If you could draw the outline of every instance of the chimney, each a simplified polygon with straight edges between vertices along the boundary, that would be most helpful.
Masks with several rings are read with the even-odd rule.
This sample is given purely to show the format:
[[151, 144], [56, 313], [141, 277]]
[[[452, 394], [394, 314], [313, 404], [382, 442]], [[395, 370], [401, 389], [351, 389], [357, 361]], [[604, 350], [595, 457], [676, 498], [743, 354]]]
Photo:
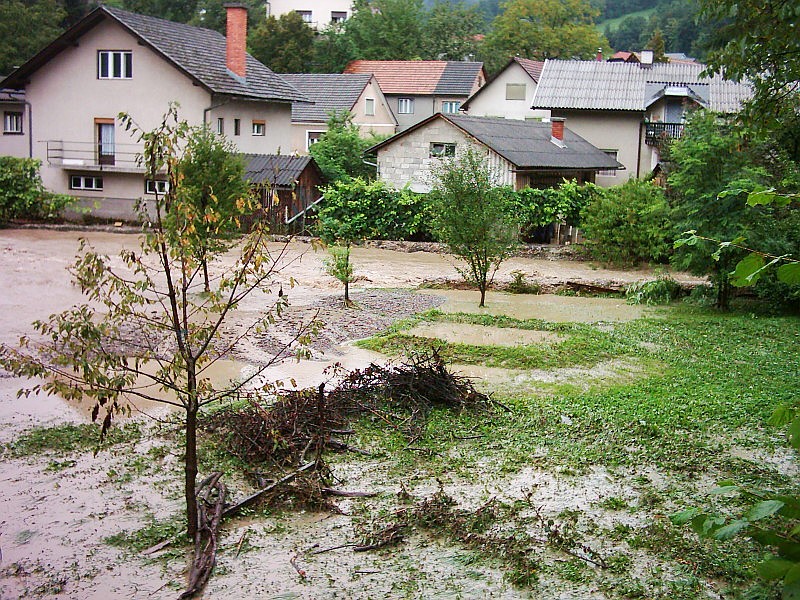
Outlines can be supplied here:
[[596, 59], [598, 62], [602, 62], [603, 61], [603, 57], [602, 48], [598, 48], [597, 52]]
[[225, 3], [224, 7], [227, 13], [226, 42], [226, 67], [236, 76], [243, 79], [246, 77], [246, 47], [247, 25], [247, 9], [243, 4], [235, 3]]
[[552, 137], [556, 140], [563, 141], [564, 133], [564, 126], [565, 118], [551, 117], [551, 133]]
[[653, 50], [642, 50], [640, 57], [640, 68], [652, 68], [654, 59], [654, 54]]

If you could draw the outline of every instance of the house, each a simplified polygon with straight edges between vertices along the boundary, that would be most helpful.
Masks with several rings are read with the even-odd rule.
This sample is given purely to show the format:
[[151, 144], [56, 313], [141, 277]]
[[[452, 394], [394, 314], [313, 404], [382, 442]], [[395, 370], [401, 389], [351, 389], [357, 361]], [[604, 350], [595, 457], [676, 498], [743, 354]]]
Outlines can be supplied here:
[[277, 18], [289, 12], [297, 12], [308, 25], [319, 30], [323, 29], [329, 25], [343, 22], [352, 15], [352, 0], [267, 0], [266, 5], [266, 17], [273, 16]]
[[534, 94], [545, 62], [517, 57], [513, 57], [504, 68], [462, 104], [461, 110], [472, 116], [490, 116], [524, 120], [549, 118], [550, 114], [548, 110], [535, 110], [531, 108]]
[[[1, 82], [0, 87], [25, 93], [23, 122], [33, 143], [31, 155], [42, 160], [42, 180], [49, 190], [79, 197], [100, 218], [135, 219], [134, 202], [164, 188], [158, 181], [146, 181], [137, 157], [143, 148], [131, 133], [120, 126], [119, 112], [128, 112], [143, 131], [157, 127], [171, 102], [180, 103], [179, 116], [193, 125], [208, 124], [229, 138], [241, 152], [265, 154], [275, 153], [289, 144], [292, 133], [291, 118], [292, 102], [310, 102], [304, 95], [245, 52], [247, 12], [242, 5], [228, 5], [227, 37], [210, 30], [141, 15], [106, 6], [98, 7]], [[0, 153], [16, 153], [5, 134], [0, 141]]]
[[604, 186], [620, 184], [630, 177], [646, 177], [660, 163], [660, 145], [664, 139], [682, 135], [686, 111], [692, 107], [701, 107], [722, 113], [736, 112], [751, 93], [749, 85], [728, 81], [717, 75], [709, 78], [700, 77], [706, 66], [698, 63], [652, 63], [652, 51], [644, 51], [640, 63], [563, 60], [546, 60], [532, 104], [533, 108], [550, 110], [553, 116], [567, 119], [572, 130], [622, 163], [626, 169], [598, 174], [597, 183]]
[[26, 117], [30, 119], [30, 111], [26, 111], [26, 101], [24, 92], [11, 89], [0, 89], [0, 110], [3, 116], [2, 140], [0, 142], [0, 155], [8, 155], [20, 157], [33, 157], [32, 139], [30, 135], [30, 122], [26, 122]]
[[323, 175], [311, 156], [244, 154], [246, 177], [250, 182], [271, 220], [270, 231], [299, 233], [305, 229], [305, 219], [308, 209], [316, 205], [321, 199], [320, 187], [325, 183]]
[[426, 192], [430, 190], [433, 172], [446, 158], [457, 156], [467, 148], [474, 148], [486, 155], [497, 185], [508, 185], [518, 189], [529, 187], [548, 187], [556, 185], [564, 179], [576, 179], [580, 182], [594, 181], [596, 172], [618, 169], [618, 162], [565, 127], [563, 119], [556, 119], [552, 122], [524, 121], [498, 118], [443, 114], [439, 113], [376, 145], [366, 152], [377, 153], [378, 173], [380, 178], [392, 187], [401, 188], [409, 184], [413, 191]]
[[344, 73], [369, 73], [375, 76], [398, 122], [398, 130], [402, 131], [437, 113], [457, 114], [463, 102], [480, 89], [486, 81], [486, 76], [482, 62], [441, 61], [380, 61], [356, 60], [350, 62], [345, 69]]
[[307, 153], [308, 149], [327, 129], [327, 122], [333, 112], [339, 113], [349, 112], [364, 137], [372, 134], [391, 135], [396, 132], [397, 122], [379, 85], [373, 75], [368, 74], [284, 74], [280, 76], [314, 102], [313, 104], [303, 103], [295, 103], [292, 108], [292, 124], [293, 134], [291, 152]]
[[640, 62], [639, 58], [636, 53], [627, 51], [619, 51], [614, 54], [607, 60], [610, 62], [621, 62], [638, 63]]

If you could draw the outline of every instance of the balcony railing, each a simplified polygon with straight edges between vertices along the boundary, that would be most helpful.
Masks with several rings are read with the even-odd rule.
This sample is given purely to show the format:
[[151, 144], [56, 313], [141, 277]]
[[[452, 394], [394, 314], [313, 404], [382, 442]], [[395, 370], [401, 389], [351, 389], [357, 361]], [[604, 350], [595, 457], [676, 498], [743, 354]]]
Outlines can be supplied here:
[[646, 131], [645, 142], [649, 145], [656, 145], [668, 139], [674, 139], [682, 137], [684, 127], [684, 123], [652, 122], [646, 124]]
[[143, 149], [141, 144], [102, 144], [98, 142], [80, 142], [56, 140], [47, 140], [47, 160], [48, 164], [74, 170], [118, 172], [141, 172], [145, 170], [137, 163]]

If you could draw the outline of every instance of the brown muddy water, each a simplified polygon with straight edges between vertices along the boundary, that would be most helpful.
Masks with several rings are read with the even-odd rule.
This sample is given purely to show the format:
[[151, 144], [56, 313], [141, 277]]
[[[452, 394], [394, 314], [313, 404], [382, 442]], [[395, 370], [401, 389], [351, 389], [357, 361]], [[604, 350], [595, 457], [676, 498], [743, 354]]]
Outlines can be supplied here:
[[[530, 345], [560, 342], [564, 337], [550, 331], [525, 330], [458, 323], [422, 323], [410, 329], [406, 333], [413, 336], [443, 340], [452, 343], [459, 343], [469, 345], [510, 346]], [[442, 307], [447, 311], [447, 303]]]
[[[103, 541], [105, 537], [175, 514], [181, 508], [179, 452], [171, 447], [161, 459], [149, 454], [159, 436], [147, 433], [144, 440], [101, 452], [49, 454], [6, 460], [0, 466], [0, 599], [31, 597], [109, 600], [119, 598], [174, 598], [185, 581], [185, 561], [175, 559], [166, 565], [121, 552]], [[505, 583], [500, 569], [466, 563], [463, 551], [417, 534], [393, 552], [357, 554], [343, 550], [312, 556], [303, 552], [313, 546], [330, 547], [358, 539], [355, 523], [356, 501], [344, 500], [342, 515], [299, 514], [226, 525], [223, 536], [219, 564], [204, 598], [300, 598], [312, 600], [331, 598], [536, 598]], [[83, 301], [80, 290], [71, 285], [66, 268], [74, 259], [78, 237], [85, 236], [101, 251], [113, 256], [123, 247], [134, 249], [139, 244], [135, 235], [34, 230], [1, 230], [0, 235], [0, 343], [12, 344], [32, 330], [30, 323]], [[325, 326], [338, 331], [337, 344], [320, 347], [313, 360], [297, 362], [288, 358], [269, 368], [258, 382], [294, 379], [299, 387], [314, 385], [331, 376], [328, 368], [337, 362], [351, 370], [386, 358], [341, 342], [349, 331], [370, 331], [370, 327], [344, 327], [360, 320], [384, 327], [386, 322], [407, 315], [407, 311], [377, 306], [357, 312], [329, 310]], [[415, 287], [428, 280], [456, 279], [452, 256], [358, 248], [352, 253], [358, 282], [353, 295], [366, 290]], [[552, 321], [615, 322], [638, 317], [643, 312], [618, 300], [545, 296], [513, 296], [490, 292], [487, 313]], [[56, 397], [16, 398], [16, 390], [27, 383], [0, 372], [0, 443], [7, 443], [29, 428], [84, 421], [87, 407], [71, 406]], [[615, 485], [602, 487], [609, 474], [593, 472], [586, 480], [560, 484], [535, 471], [490, 484], [481, 480], [479, 463], [474, 480], [451, 483], [461, 499], [481, 498], [504, 489], [537, 487], [544, 505], [590, 494], [590, 499], [609, 490], [624, 496], [626, 478], [613, 477]], [[341, 294], [339, 283], [324, 273], [323, 254], [312, 252], [308, 244], [271, 245], [290, 266], [275, 279], [288, 293], [293, 306], [307, 309]], [[652, 272], [603, 270], [583, 263], [515, 258], [504, 264], [496, 279], [501, 283], [512, 280], [511, 271], [523, 271], [531, 282], [629, 282], [653, 277]], [[378, 491], [392, 498], [400, 491], [400, 481], [388, 478], [380, 461], [358, 460], [334, 465], [343, 489]], [[212, 375], [217, 382], [246, 376], [270, 358], [269, 346], [247, 345]], [[517, 332], [471, 331], [449, 326], [426, 333], [447, 339], [470, 339], [477, 343], [554, 343], [546, 337], [517, 337]], [[443, 310], [477, 312], [477, 292], [423, 290], [446, 298]], [[270, 297], [254, 296], [243, 302], [233, 321], [232, 332], [261, 315]], [[592, 590], [551, 591], [547, 598], [594, 598]], [[409, 474], [412, 493], [436, 484], [430, 478]], [[302, 580], [289, 561], [297, 553], [308, 577]], [[610, 378], [625, 372], [621, 365], [606, 365]], [[527, 384], [537, 373], [520, 372], [513, 374]], [[228, 267], [230, 257], [211, 266], [212, 273]], [[577, 380], [587, 375], [577, 370], [567, 376]], [[245, 538], [248, 551], [235, 551]], [[157, 427], [145, 419], [142, 427]], [[299, 283], [290, 289], [290, 276]]]

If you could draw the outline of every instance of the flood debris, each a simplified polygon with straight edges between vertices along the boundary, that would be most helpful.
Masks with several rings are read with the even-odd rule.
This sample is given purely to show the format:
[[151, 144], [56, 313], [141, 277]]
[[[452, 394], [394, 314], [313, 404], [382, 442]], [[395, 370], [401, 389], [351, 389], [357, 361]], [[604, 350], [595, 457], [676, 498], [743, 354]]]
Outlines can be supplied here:
[[198, 486], [196, 491], [198, 518], [198, 527], [195, 536], [195, 546], [193, 563], [189, 575], [189, 583], [187, 589], [179, 596], [179, 600], [186, 600], [194, 597], [203, 590], [210, 576], [216, 562], [216, 555], [219, 527], [223, 514], [227, 492], [226, 487], [221, 481], [222, 472], [215, 472], [204, 479]]

